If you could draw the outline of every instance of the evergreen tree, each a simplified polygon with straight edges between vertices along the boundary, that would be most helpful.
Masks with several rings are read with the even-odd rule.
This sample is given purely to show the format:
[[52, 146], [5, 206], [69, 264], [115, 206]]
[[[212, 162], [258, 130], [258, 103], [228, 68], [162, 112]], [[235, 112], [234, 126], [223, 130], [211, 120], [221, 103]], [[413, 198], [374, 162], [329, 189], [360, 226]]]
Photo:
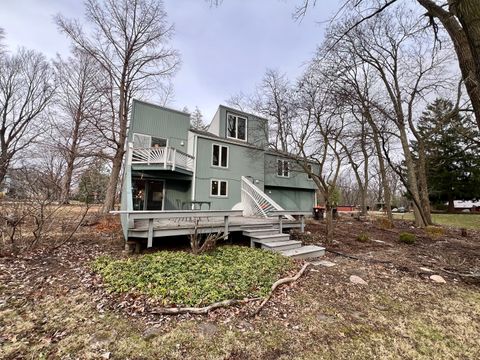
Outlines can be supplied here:
[[423, 112], [418, 124], [419, 132], [425, 141], [429, 195], [431, 200], [438, 203], [448, 201], [448, 211], [454, 211], [454, 200], [470, 200], [480, 198], [480, 158], [479, 133], [475, 128], [471, 119], [460, 114], [449, 100], [437, 99]]
[[78, 200], [85, 202], [94, 203], [100, 203], [105, 199], [107, 186], [109, 181], [109, 174], [105, 169], [105, 165], [103, 161], [99, 160], [94, 162], [81, 174], [78, 189]]
[[195, 107], [195, 109], [193, 113], [191, 115], [191, 127], [194, 129], [205, 131], [206, 131], [208, 127], [203, 121], [203, 116], [199, 108], [197, 107]]

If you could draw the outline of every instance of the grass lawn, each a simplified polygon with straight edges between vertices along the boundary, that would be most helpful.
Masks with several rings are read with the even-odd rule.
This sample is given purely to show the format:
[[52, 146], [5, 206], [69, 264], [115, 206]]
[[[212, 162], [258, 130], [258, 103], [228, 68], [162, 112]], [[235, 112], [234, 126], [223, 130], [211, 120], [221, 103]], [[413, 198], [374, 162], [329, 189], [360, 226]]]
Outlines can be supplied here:
[[93, 269], [101, 275], [108, 289], [113, 292], [123, 293], [129, 292], [151, 296], [164, 305], [201, 306], [224, 300], [265, 296], [278, 277], [292, 266], [292, 261], [278, 254], [239, 246], [223, 246], [210, 253], [196, 255], [182, 251], [163, 251], [131, 258], [118, 260], [108, 257], [100, 257], [93, 262]]
[[[480, 215], [462, 214], [432, 214], [432, 219], [435, 224], [456, 227], [460, 228], [475, 229], [480, 229]], [[413, 213], [408, 213], [402, 214], [396, 213], [393, 218], [398, 219], [413, 220]]]

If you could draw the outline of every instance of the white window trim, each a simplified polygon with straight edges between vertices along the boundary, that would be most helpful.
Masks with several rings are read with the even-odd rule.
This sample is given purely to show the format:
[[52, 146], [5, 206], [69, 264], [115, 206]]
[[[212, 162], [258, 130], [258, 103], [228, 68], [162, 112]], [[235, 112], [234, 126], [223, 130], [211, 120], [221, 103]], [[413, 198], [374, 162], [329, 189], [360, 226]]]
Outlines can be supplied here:
[[169, 139], [167, 138], [163, 138], [146, 134], [138, 133], [133, 133], [132, 140], [133, 145], [135, 146], [135, 142], [134, 141], [135, 135], [139, 135], [141, 136], [148, 137], [149, 138], [150, 148], [152, 148], [152, 137], [156, 137], [157, 138], [166, 140], [166, 147], [169, 147]]
[[[244, 116], [239, 115], [232, 113], [227, 112], [225, 125], [226, 127], [226, 137], [230, 139], [234, 139], [240, 141], [247, 142], [248, 138], [248, 118]], [[237, 137], [230, 137], [228, 133], [228, 117], [229, 115], [233, 116], [237, 119], [236, 120], [235, 124]], [[238, 118], [246, 119], [245, 120], [245, 139], [242, 139], [238, 138]]]
[[[286, 178], [290, 178], [291, 169], [290, 166], [290, 162], [288, 160], [282, 159], [277, 159], [276, 166], [276, 175], [277, 177]], [[287, 176], [283, 175], [284, 171], [283, 173], [284, 162], [287, 162], [288, 164], [288, 174]], [[279, 175], [278, 172], [278, 162], [281, 161], [282, 161], [282, 175]]]
[[[214, 179], [210, 179], [210, 184], [209, 193], [210, 197], [219, 198], [228, 198], [228, 180]], [[218, 183], [218, 195], [212, 195], [212, 185], [213, 181], [217, 181]], [[226, 195], [220, 195], [220, 190], [221, 186], [220, 184], [221, 182], [225, 182], [226, 184]]]
[[[216, 143], [212, 143], [211, 160], [211, 166], [217, 168], [224, 169], [228, 169], [229, 167], [229, 146], [224, 145]], [[214, 146], [219, 146], [219, 165], [214, 165], [213, 162], [213, 152]], [[221, 148], [223, 147], [227, 148], [227, 163], [226, 167], [222, 166], [221, 167], [222, 159], [222, 155]]]

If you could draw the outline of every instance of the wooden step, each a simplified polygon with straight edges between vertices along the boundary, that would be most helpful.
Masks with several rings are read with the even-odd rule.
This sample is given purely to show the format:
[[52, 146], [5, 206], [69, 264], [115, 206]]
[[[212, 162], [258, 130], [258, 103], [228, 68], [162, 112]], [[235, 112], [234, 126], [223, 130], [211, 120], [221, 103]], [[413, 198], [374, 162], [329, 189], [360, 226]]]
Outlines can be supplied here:
[[274, 228], [265, 228], [261, 229], [244, 230], [242, 235], [249, 237], [253, 237], [259, 235], [270, 235], [279, 234], [279, 230]]
[[254, 242], [264, 241], [268, 242], [281, 241], [286, 241], [290, 240], [290, 235], [288, 234], [283, 234], [275, 233], [277, 234], [261, 235], [257, 235], [251, 236], [251, 240]]
[[315, 258], [320, 257], [325, 255], [325, 248], [313, 245], [309, 245], [307, 246], [303, 246], [298, 248], [280, 251], [285, 256], [290, 257], [296, 259], [302, 259]]
[[274, 228], [273, 224], [267, 224], [260, 223], [256, 224], [248, 224], [242, 225], [239, 227], [243, 230], [247, 230], [264, 229]]
[[296, 249], [301, 247], [301, 241], [289, 240], [287, 241], [280, 241], [268, 242], [264, 241], [260, 242], [261, 246], [262, 249], [276, 251], [286, 251]]

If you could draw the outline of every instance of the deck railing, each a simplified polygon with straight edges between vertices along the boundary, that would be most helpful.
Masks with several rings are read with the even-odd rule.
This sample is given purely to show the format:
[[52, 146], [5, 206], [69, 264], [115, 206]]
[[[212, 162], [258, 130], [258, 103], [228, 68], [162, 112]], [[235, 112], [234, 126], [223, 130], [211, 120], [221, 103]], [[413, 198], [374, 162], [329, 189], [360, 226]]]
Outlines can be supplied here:
[[[263, 191], [253, 184], [250, 180], [243, 176], [241, 178], [241, 198], [244, 211], [244, 214], [248, 216], [255, 216], [268, 217], [270, 212], [279, 211], [284, 211], [284, 209], [272, 199], [266, 195]], [[285, 216], [290, 220], [295, 220], [291, 215], [286, 214]]]
[[137, 148], [131, 148], [132, 154], [132, 164], [143, 164], [152, 165], [150, 164], [162, 165], [165, 169], [169, 167], [173, 170], [177, 167], [192, 171], [194, 167], [194, 157], [174, 148], [168, 147]]

